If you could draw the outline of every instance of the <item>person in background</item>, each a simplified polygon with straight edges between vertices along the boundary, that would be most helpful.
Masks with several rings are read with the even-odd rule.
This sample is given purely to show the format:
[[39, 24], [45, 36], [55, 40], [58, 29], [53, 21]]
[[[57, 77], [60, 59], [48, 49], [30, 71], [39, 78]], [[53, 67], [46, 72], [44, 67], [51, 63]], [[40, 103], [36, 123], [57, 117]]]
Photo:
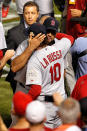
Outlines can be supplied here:
[[0, 61], [0, 69], [1, 71], [7, 62], [9, 60], [14, 56], [15, 52], [14, 50], [7, 50], [5, 53], [5, 54]]
[[23, 8], [25, 4], [26, 3], [30, 1], [31, 3], [31, 1], [34, 2], [34, 0], [15, 0], [17, 11], [17, 12], [20, 17], [20, 23], [24, 23], [24, 14], [23, 16], [24, 12], [23, 14]]
[[81, 111], [81, 118], [83, 125], [82, 127], [82, 131], [87, 131], [87, 97], [85, 97], [79, 100]]
[[77, 81], [78, 79], [78, 78], [86, 74], [87, 74], [87, 34], [86, 36], [77, 38], [74, 43], [70, 50], [71, 50], [72, 58], [73, 67], [75, 71], [75, 76]]
[[30, 125], [30, 131], [42, 131], [40, 130], [49, 131], [53, 131], [50, 129], [46, 129], [48, 128], [44, 127], [44, 123], [46, 120], [46, 109], [45, 104], [41, 102], [36, 100], [37, 101], [34, 101], [27, 105], [26, 109], [25, 116]]
[[77, 123], [77, 121], [81, 114], [80, 107], [80, 105], [78, 101], [72, 98], [68, 97], [68, 98], [61, 102], [58, 108], [58, 115], [59, 115], [61, 119], [63, 124], [57, 128], [53, 130], [56, 131], [81, 131], [81, 129], [76, 125]]
[[20, 23], [24, 22], [23, 11], [23, 7], [25, 3], [29, 1], [33, 1], [33, 2], [37, 3], [37, 4], [39, 7], [39, 17], [37, 18], [39, 18], [44, 15], [49, 15], [53, 17], [54, 17], [54, 13], [53, 4], [53, 0], [15, 0], [17, 8], [17, 11], [20, 17]]
[[77, 81], [73, 90], [71, 96], [72, 97], [77, 100], [83, 99], [82, 98], [87, 96], [87, 74], [82, 76], [77, 80]]
[[29, 124], [26, 120], [25, 117], [25, 112], [27, 105], [31, 103], [32, 101], [32, 97], [31, 96], [24, 93], [20, 91], [18, 92], [16, 92], [13, 97], [13, 106], [11, 111], [17, 118], [17, 123], [13, 126], [8, 129], [8, 131], [21, 131], [19, 130], [24, 131], [29, 131], [29, 127], [30, 129]]
[[13, 0], [1, 0], [3, 1], [2, 4], [2, 18], [8, 17], [7, 16], [9, 12], [9, 8], [10, 2]]
[[40, 18], [43, 16], [48, 15], [52, 17], [54, 17], [54, 11], [53, 4], [53, 0], [33, 0], [38, 4], [39, 8], [39, 14], [40, 12], [39, 17]]
[[14, 50], [8, 50], [5, 52], [5, 56], [4, 53], [4, 51], [7, 47], [5, 38], [4, 33], [4, 31], [2, 23], [0, 21], [0, 73], [1, 71], [5, 65], [8, 60], [11, 59], [12, 55], [13, 56], [15, 52]]
[[6, 49], [7, 47], [5, 38], [3, 25], [0, 21], [0, 50]]
[[85, 12], [86, 6], [87, 1], [85, 0], [68, 0], [67, 13], [66, 28], [66, 33], [73, 36], [75, 39], [82, 36], [86, 36], [84, 35], [87, 34], [85, 25], [80, 25], [80, 23], [76, 21], [72, 21], [72, 18], [81, 17], [79, 16], [83, 15], [84, 10]]
[[[87, 74], [82, 76], [77, 80], [77, 81], [75, 86], [72, 92], [71, 97], [79, 101], [81, 99], [85, 97], [87, 97]], [[82, 128], [83, 124], [82, 120], [80, 118], [77, 123], [78, 126]]]
[[[16, 50], [19, 45], [25, 40], [29, 37], [26, 35], [26, 31], [24, 30], [28, 30], [26, 29], [32, 25], [32, 24], [36, 22], [39, 15], [39, 8], [37, 4], [34, 2], [30, 1], [26, 3], [25, 4], [23, 8], [24, 23], [19, 24], [19, 25], [12, 28], [13, 29], [8, 30], [6, 38], [7, 47], [8, 49], [12, 49]], [[10, 68], [10, 71], [6, 79], [9, 83], [10, 81], [10, 84], [13, 90], [13, 94], [15, 91], [17, 82], [16, 81], [15, 79], [14, 81], [15, 72], [14, 74]], [[22, 62], [20, 57], [19, 59], [16, 63], [15, 65], [18, 69], [19, 65], [23, 63], [24, 60], [24, 58]], [[27, 47], [27, 52], [26, 56], [30, 55], [29, 54], [28, 49]], [[27, 58], [28, 57], [25, 57], [25, 61]], [[21, 49], [23, 50], [23, 46]], [[19, 53], [18, 56], [20, 53], [19, 51]]]

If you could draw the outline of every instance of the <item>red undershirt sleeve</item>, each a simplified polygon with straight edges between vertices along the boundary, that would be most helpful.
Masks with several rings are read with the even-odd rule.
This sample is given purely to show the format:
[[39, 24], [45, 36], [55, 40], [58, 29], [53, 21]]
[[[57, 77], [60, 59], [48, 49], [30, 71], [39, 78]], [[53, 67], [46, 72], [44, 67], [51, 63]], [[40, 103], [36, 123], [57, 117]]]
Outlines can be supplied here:
[[56, 39], [57, 37], [60, 41], [60, 39], [65, 38], [69, 39], [71, 42], [71, 46], [74, 42], [74, 38], [70, 35], [69, 35], [62, 33], [57, 33], [56, 35]]
[[41, 91], [41, 86], [39, 85], [31, 85], [30, 88], [31, 88], [28, 93], [30, 95], [31, 95], [33, 100], [34, 100], [40, 95]]

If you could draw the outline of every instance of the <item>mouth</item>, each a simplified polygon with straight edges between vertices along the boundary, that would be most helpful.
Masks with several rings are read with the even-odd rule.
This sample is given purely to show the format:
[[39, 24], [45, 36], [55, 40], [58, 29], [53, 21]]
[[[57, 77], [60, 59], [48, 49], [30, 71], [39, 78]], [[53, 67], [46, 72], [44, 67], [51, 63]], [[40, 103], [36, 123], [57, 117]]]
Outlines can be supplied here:
[[32, 22], [32, 20], [30, 19], [27, 20], [30, 22]]

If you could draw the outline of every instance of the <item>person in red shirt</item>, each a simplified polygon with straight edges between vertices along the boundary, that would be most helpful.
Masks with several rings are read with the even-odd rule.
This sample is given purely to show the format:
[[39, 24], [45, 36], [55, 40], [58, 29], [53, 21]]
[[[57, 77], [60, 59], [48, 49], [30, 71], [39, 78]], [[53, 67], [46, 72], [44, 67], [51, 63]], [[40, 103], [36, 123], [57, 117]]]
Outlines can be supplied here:
[[[87, 97], [87, 75], [83, 75], [85, 76], [81, 76], [77, 81], [73, 91], [72, 92], [71, 97], [72, 97], [77, 100], [79, 101], [80, 100], [83, 98]], [[83, 123], [81, 119], [79, 119], [77, 123], [78, 126], [81, 127], [83, 126]]]
[[83, 75], [85, 76], [81, 76], [77, 81], [73, 91], [71, 95], [71, 97], [72, 97], [77, 100], [79, 100], [87, 96], [87, 75]]
[[25, 111], [28, 104], [30, 104], [31, 100], [32, 102], [32, 97], [31, 96], [20, 91], [19, 91], [15, 93], [13, 97], [13, 105], [12, 112], [17, 118], [17, 123], [13, 126], [8, 129], [8, 131], [29, 131], [29, 124], [25, 118]]
[[76, 17], [80, 17], [86, 8], [86, 0], [75, 0], [71, 1], [73, 0], [68, 0], [67, 14], [66, 27], [66, 33], [73, 36], [75, 38], [86, 35], [87, 33], [85, 31], [86, 27], [85, 26], [81, 26], [80, 23], [76, 22], [72, 22], [71, 19], [72, 18]]

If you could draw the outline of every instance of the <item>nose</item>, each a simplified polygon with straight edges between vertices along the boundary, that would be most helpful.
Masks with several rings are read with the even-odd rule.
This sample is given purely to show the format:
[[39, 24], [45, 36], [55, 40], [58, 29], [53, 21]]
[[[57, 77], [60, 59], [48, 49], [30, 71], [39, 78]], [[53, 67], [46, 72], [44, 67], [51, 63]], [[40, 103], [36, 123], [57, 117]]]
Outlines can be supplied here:
[[30, 13], [29, 12], [28, 18], [32, 18], [32, 14]]

